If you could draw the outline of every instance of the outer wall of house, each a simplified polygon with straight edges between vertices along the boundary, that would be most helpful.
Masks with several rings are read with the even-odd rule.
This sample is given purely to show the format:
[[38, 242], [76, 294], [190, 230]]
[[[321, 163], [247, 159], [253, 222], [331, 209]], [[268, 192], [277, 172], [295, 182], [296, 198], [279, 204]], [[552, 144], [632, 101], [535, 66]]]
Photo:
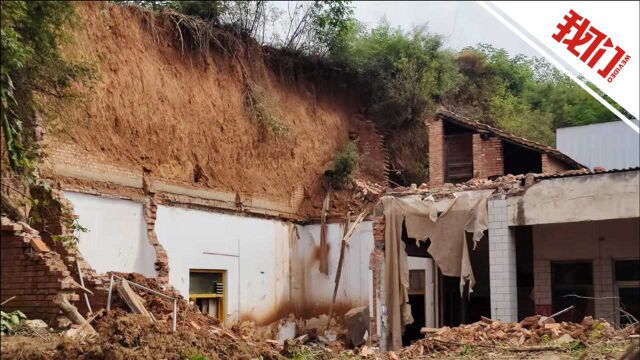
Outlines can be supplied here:
[[64, 192], [65, 197], [72, 202], [75, 214], [79, 216], [78, 222], [90, 231], [79, 234], [79, 248], [82, 254], [95, 270], [102, 273], [107, 271], [136, 272], [153, 278], [156, 274], [154, 266], [155, 258], [155, 251], [148, 241], [146, 225], [143, 214], [143, 205], [133, 201], [107, 198], [74, 192]]
[[[514, 226], [532, 225], [534, 288], [534, 300], [536, 304], [536, 312], [549, 315], [552, 310], [552, 293], [551, 274], [552, 262], [582, 260], [591, 261], [593, 271], [593, 295], [600, 298], [616, 296], [613, 269], [615, 260], [640, 258], [639, 230], [640, 200], [638, 190], [640, 183], [640, 172], [628, 171], [543, 180], [527, 189], [523, 195], [489, 200], [489, 245], [491, 300], [492, 317], [505, 321], [517, 321], [516, 239]], [[594, 301], [595, 316], [604, 317], [615, 323], [615, 305], [611, 299], [599, 299]]]
[[595, 316], [604, 318], [615, 324], [615, 303], [611, 297], [615, 296], [613, 267], [615, 260], [636, 259], [640, 256], [640, 225], [637, 218], [540, 225], [533, 226], [534, 286], [534, 296], [536, 305], [540, 311], [551, 306], [551, 263], [555, 261], [585, 261], [592, 262], [593, 270], [593, 285], [594, 297], [607, 298], [595, 301]]
[[[289, 236], [294, 225], [283, 221], [167, 206], [158, 206], [155, 230], [158, 240], [167, 253], [169, 262], [169, 283], [187, 297], [189, 293], [189, 270], [224, 270], [226, 274], [225, 308], [227, 321], [231, 323], [244, 320], [254, 320], [258, 324], [265, 324], [292, 313], [306, 318], [329, 312], [344, 226], [337, 223], [328, 224], [329, 274], [321, 274], [318, 267], [320, 225], [295, 226], [298, 236]], [[155, 251], [149, 243], [142, 213], [142, 204], [128, 200], [107, 198], [94, 195], [66, 192], [66, 197], [72, 202], [80, 223], [90, 231], [80, 234], [80, 249], [87, 260], [98, 272], [114, 271], [138, 272], [150, 277], [157, 276], [154, 268]], [[369, 258], [373, 248], [372, 222], [365, 220], [354, 234], [346, 251], [341, 281], [337, 297], [336, 313], [352, 307], [369, 304], [372, 296], [372, 273], [369, 269]]]

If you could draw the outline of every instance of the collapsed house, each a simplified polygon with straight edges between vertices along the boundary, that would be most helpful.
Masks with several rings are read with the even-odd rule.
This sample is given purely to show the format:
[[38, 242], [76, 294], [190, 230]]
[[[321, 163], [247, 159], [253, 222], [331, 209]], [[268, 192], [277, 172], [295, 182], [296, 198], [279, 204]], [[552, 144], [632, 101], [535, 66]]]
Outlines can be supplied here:
[[[110, 23], [129, 21], [139, 16], [114, 6], [103, 12], [97, 4], [86, 5], [94, 28], [79, 39], [86, 48], [98, 45], [106, 80], [98, 86], [94, 102], [66, 114], [80, 131], [66, 138], [45, 137], [48, 155], [39, 175], [56, 189], [46, 199], [33, 229], [25, 224], [2, 223], [2, 300], [12, 297], [5, 309], [22, 309], [30, 317], [52, 320], [60, 314], [52, 299], [62, 295], [82, 312], [106, 307], [109, 273], [140, 273], [192, 301], [201, 311], [229, 326], [248, 320], [267, 326], [290, 316], [317, 324], [328, 315], [343, 315], [353, 309], [367, 309], [367, 338], [385, 349], [397, 348], [421, 336], [420, 328], [471, 323], [483, 316], [511, 322], [533, 314], [549, 315], [574, 304], [571, 318], [594, 314], [620, 326], [630, 314], [637, 318], [638, 265], [639, 169], [592, 172], [561, 152], [443, 110], [428, 120], [430, 185], [386, 189], [386, 158], [381, 139], [372, 123], [353, 116], [353, 108], [316, 94], [316, 87], [274, 82], [270, 86], [294, 118], [307, 119], [305, 126], [292, 126], [295, 141], [265, 142], [254, 148], [260, 130], [243, 113], [244, 84], [221, 61], [211, 70], [217, 58], [184, 60], [177, 47], [147, 53], [143, 43], [154, 49], [157, 39], [142, 28], [110, 37]], [[330, 196], [325, 197], [321, 216], [303, 213], [311, 198], [325, 190], [318, 182], [332, 157], [354, 133], [371, 179], [379, 181], [356, 181], [346, 195], [358, 206], [329, 213]], [[78, 233], [78, 248], [66, 248], [55, 238], [74, 235], [74, 216], [88, 231]], [[136, 65], [144, 62], [152, 69], [170, 69], [159, 76]], [[204, 102], [203, 93], [211, 108], [191, 108], [191, 100]], [[148, 83], [157, 93], [155, 103], [148, 101]], [[191, 79], [206, 79], [182, 87], [184, 73]], [[125, 83], [127, 97], [110, 88]], [[182, 119], [185, 113], [193, 118], [188, 127]], [[187, 92], [184, 97], [170, 96], [179, 91]], [[281, 190], [268, 188], [284, 182]], [[251, 184], [234, 184], [238, 178]], [[261, 164], [273, 156], [277, 161]]]
[[[419, 338], [421, 327], [453, 326], [476, 321], [484, 316], [503, 321], [516, 321], [532, 314], [549, 315], [574, 304], [574, 309], [564, 315], [569, 321], [593, 314], [619, 326], [638, 314], [637, 292], [640, 287], [637, 269], [640, 254], [638, 219], [640, 169], [592, 172], [582, 169], [549, 173], [505, 175], [487, 160], [490, 156], [472, 159], [473, 174], [492, 174], [493, 179], [473, 179], [462, 183], [388, 189], [383, 195], [381, 189], [362, 185], [354, 197], [382, 196], [374, 209], [354, 219], [302, 219], [291, 204], [253, 197], [240, 199], [237, 194], [183, 186], [88, 158], [65, 155], [64, 148], [53, 149], [45, 175], [56, 181], [61, 190], [56, 192], [89, 231], [79, 235], [78, 251], [65, 259], [42, 260], [42, 255], [30, 255], [28, 235], [18, 236], [16, 228], [3, 228], [3, 277], [30, 270], [16, 279], [22, 286], [3, 281], [1, 297], [16, 296], [9, 306], [25, 309], [28, 315], [54, 316], [56, 307], [46, 308], [47, 299], [61, 292], [69, 292], [69, 300], [86, 310], [82, 288], [104, 290], [108, 281], [105, 272], [140, 273], [178, 291], [206, 313], [228, 325], [248, 320], [264, 326], [286, 317], [312, 319], [331, 313], [341, 315], [351, 308], [366, 306], [371, 317], [367, 336], [384, 348], [397, 348]], [[581, 166], [554, 150], [485, 128], [470, 128], [471, 121], [456, 116], [456, 127], [463, 120], [467, 130], [481, 131], [483, 138], [472, 132], [471, 138], [489, 142], [500, 138], [497, 160], [507, 157], [506, 153], [528, 153], [524, 162], [547, 170], [545, 163], [554, 163], [555, 168], [574, 169]], [[430, 130], [438, 120], [445, 129], [454, 114], [439, 112], [440, 120], [429, 119]], [[441, 159], [430, 155], [431, 162], [443, 161], [448, 175], [454, 167], [445, 150]], [[47, 280], [57, 285], [40, 293], [29, 288]], [[19, 252], [29, 259], [20, 263], [4, 257]], [[7, 245], [4, 232], [13, 232], [11, 238], [24, 245]], [[95, 308], [105, 303], [104, 297], [90, 296]], [[40, 231], [45, 240], [55, 223]], [[432, 147], [441, 133], [430, 131]], [[450, 138], [444, 135], [444, 148], [451, 152]], [[70, 271], [48, 264], [66, 262]], [[534, 156], [540, 163], [527, 163]]]

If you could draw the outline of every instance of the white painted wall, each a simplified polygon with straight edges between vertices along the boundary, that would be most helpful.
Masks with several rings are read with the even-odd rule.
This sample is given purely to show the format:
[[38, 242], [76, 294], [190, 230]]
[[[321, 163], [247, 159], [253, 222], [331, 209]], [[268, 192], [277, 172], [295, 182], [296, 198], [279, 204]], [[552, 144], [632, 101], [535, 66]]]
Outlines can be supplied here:
[[[327, 239], [329, 246], [328, 260], [329, 268], [328, 276], [319, 272], [320, 225], [298, 226], [300, 239], [296, 245], [299, 253], [304, 254], [305, 265], [304, 270], [304, 286], [305, 310], [314, 315], [325, 312], [331, 302], [334, 289], [334, 282], [336, 274], [344, 228], [344, 224], [335, 223], [328, 224]], [[373, 224], [370, 220], [361, 223], [349, 242], [349, 246], [346, 251], [340, 283], [335, 303], [348, 305], [353, 307], [371, 304], [373, 294], [372, 287], [372, 272], [369, 268], [370, 255], [374, 248], [373, 233]]]
[[227, 270], [226, 310], [228, 321], [233, 322], [249, 317], [259, 323], [289, 297], [289, 244], [288, 227], [286, 223], [279, 221], [232, 215], [173, 207], [158, 206], [155, 231], [160, 242], [167, 252], [169, 260], [169, 283], [178, 289], [183, 296], [187, 297], [189, 292], [189, 269]]
[[[167, 252], [169, 261], [169, 283], [187, 298], [189, 293], [189, 271], [195, 269], [226, 270], [226, 319], [231, 323], [249, 319], [264, 324], [291, 313], [309, 317], [327, 312], [331, 301], [343, 233], [343, 224], [328, 224], [329, 262], [329, 275], [320, 274], [318, 260], [320, 236], [320, 225], [297, 226], [299, 238], [291, 237], [292, 224], [281, 221], [166, 206], [158, 206], [155, 230], [159, 241]], [[157, 276], [154, 269], [155, 251], [148, 241], [142, 204], [126, 200], [102, 198], [98, 196], [67, 192], [66, 196], [73, 204], [81, 224], [91, 231], [80, 235], [80, 249], [92, 266], [99, 272], [109, 271], [138, 272], [150, 277]], [[361, 223], [351, 239], [346, 253], [337, 302], [341, 307], [336, 308], [338, 313], [346, 307], [369, 304], [372, 300], [372, 273], [369, 269], [369, 260], [373, 247], [372, 221]]]
[[560, 178], [554, 179], [545, 179], [527, 189], [522, 196], [514, 196], [507, 198], [508, 206], [508, 225], [530, 225], [630, 218], [637, 218], [640, 214], [640, 170]]
[[156, 277], [156, 272], [154, 268], [155, 258], [155, 251], [148, 241], [146, 227], [143, 214], [143, 205], [132, 201], [117, 199], [111, 199], [93, 195], [71, 192], [64, 192], [65, 197], [73, 204], [75, 214], [79, 216], [78, 222], [90, 231], [79, 234], [79, 249], [91, 266], [98, 272], [116, 271], [125, 272], [137, 272], [149, 277]]

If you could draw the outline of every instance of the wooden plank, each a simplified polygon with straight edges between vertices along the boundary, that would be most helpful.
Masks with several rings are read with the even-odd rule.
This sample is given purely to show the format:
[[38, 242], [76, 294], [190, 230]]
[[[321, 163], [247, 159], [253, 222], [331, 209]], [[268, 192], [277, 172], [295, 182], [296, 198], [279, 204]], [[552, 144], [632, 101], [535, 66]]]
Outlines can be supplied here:
[[122, 299], [129, 307], [134, 313], [145, 315], [147, 317], [151, 320], [155, 322], [155, 320], [151, 313], [145, 308], [144, 304], [144, 300], [132, 290], [127, 280], [120, 280], [116, 286], [117, 291]]

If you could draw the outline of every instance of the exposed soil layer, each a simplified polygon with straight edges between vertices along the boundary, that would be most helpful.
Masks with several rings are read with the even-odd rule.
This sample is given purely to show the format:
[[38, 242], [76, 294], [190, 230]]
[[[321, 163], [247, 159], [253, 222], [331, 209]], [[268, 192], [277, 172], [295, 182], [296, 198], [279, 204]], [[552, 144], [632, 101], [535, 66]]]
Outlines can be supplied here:
[[[362, 157], [364, 178], [384, 182], [384, 166], [374, 165], [385, 158], [383, 148], [376, 143], [375, 129], [358, 116], [359, 106], [353, 91], [331, 81], [314, 78], [313, 73], [285, 76], [286, 69], [271, 70], [272, 65], [265, 65], [262, 49], [254, 45], [244, 45], [242, 54], [233, 49], [221, 50], [192, 50], [185, 33], [182, 41], [174, 23], [165, 15], [154, 16], [133, 6], [120, 6], [104, 2], [78, 4], [80, 24], [75, 31], [75, 40], [64, 50], [69, 56], [83, 59], [95, 65], [98, 78], [91, 89], [83, 89], [83, 96], [54, 111], [45, 112], [49, 147], [54, 148], [61, 142], [74, 144], [79, 150], [78, 157], [88, 156], [142, 173], [144, 167], [154, 176], [185, 184], [287, 201], [297, 189], [304, 188], [306, 201], [321, 204], [325, 192], [322, 186], [322, 175], [335, 156], [348, 143], [350, 130], [362, 131], [360, 148], [367, 151]], [[262, 125], [247, 111], [245, 102], [249, 82], [263, 88], [276, 120], [289, 131], [279, 136]]]

